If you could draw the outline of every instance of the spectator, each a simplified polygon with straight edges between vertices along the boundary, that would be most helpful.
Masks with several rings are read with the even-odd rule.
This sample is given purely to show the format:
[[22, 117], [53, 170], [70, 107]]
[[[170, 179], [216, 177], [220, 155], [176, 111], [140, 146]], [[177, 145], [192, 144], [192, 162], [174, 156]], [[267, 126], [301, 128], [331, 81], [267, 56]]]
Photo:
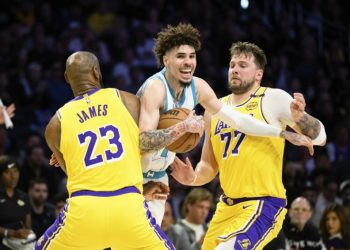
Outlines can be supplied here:
[[349, 218], [346, 214], [344, 207], [338, 204], [332, 204], [326, 208], [322, 216], [320, 226], [321, 233], [327, 247], [327, 249], [346, 249], [350, 248], [350, 227]]
[[205, 222], [208, 216], [213, 200], [212, 194], [205, 189], [201, 188], [194, 188], [186, 195], [182, 208], [182, 212], [185, 218], [180, 220], [176, 223], [183, 227], [187, 233], [190, 239], [191, 245], [194, 250], [200, 250], [206, 232], [208, 228]]
[[163, 232], [165, 232], [168, 237], [172, 242], [176, 250], [192, 250], [191, 245], [186, 231], [180, 225], [174, 224], [174, 217], [172, 207], [168, 200], [165, 204], [165, 210], [163, 219], [161, 224], [161, 228]]
[[312, 219], [313, 225], [318, 226], [320, 222], [321, 217], [326, 207], [331, 204], [340, 204], [342, 203], [341, 198], [337, 197], [338, 189], [338, 185], [336, 181], [332, 176], [328, 176], [325, 180], [324, 183], [324, 187], [323, 191], [319, 194], [316, 203], [315, 210], [315, 214]]
[[283, 229], [287, 242], [288, 249], [303, 250], [310, 250], [314, 249], [325, 250], [325, 247], [318, 232], [317, 228], [312, 225], [309, 221], [312, 215], [312, 209], [310, 204], [307, 199], [302, 197], [297, 197], [292, 203], [289, 212], [289, 219], [286, 220], [283, 226]]
[[48, 165], [48, 161], [45, 155], [43, 146], [35, 145], [27, 151], [27, 156], [25, 161], [22, 166], [21, 171], [22, 174], [20, 180], [20, 185], [19, 185], [22, 190], [27, 191], [28, 189], [30, 180], [34, 179], [39, 178], [45, 179], [48, 184], [49, 190], [49, 199], [51, 199], [53, 194], [55, 194], [57, 189], [58, 184], [57, 175], [55, 175], [55, 171], [60, 171], [57, 169], [53, 168]]
[[10, 157], [3, 154], [0, 158], [0, 228], [0, 250], [5, 250], [10, 249], [2, 243], [3, 238], [9, 238], [26, 239], [31, 232], [31, 221], [29, 200], [27, 195], [17, 188], [20, 173], [16, 162]]
[[35, 179], [30, 181], [29, 188], [29, 197], [31, 206], [32, 228], [36, 235], [42, 235], [49, 226], [54, 223], [55, 217], [55, 209], [53, 205], [47, 202], [48, 194], [48, 187], [46, 181], [42, 179]]

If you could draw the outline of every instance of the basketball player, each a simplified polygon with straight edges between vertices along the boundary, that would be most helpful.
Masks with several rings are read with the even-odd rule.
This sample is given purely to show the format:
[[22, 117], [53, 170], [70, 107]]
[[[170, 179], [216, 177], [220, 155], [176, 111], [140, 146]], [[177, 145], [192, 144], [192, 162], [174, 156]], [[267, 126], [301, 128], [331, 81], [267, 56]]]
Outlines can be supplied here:
[[101, 90], [102, 78], [97, 58], [90, 52], [77, 52], [68, 57], [66, 64], [65, 78], [72, 88], [75, 98], [60, 108], [50, 121], [45, 132], [45, 137], [50, 148], [55, 155], [59, 163], [68, 175], [67, 186], [69, 198], [65, 207], [55, 222], [36, 243], [35, 249], [81, 249], [92, 250], [109, 248], [114, 249], [174, 249], [171, 242], [154, 222], [142, 195], [142, 176], [139, 143], [139, 130], [134, 118], [138, 113], [137, 98], [130, 94], [111, 88]]
[[[305, 136], [284, 131], [280, 128], [270, 126], [255, 119], [248, 115], [243, 114], [231, 108], [230, 106], [219, 101], [214, 92], [204, 80], [198, 77], [193, 76], [196, 66], [196, 53], [200, 48], [200, 36], [199, 31], [189, 24], [180, 24], [176, 26], [169, 25], [157, 35], [154, 51], [159, 65], [164, 67], [161, 71], [152, 76], [142, 85], [137, 94], [140, 98], [140, 114], [139, 127], [141, 132], [140, 137], [140, 144], [142, 153], [142, 164], [144, 175], [144, 183], [154, 179], [168, 184], [168, 177], [165, 171], [175, 158], [175, 153], [167, 151], [165, 147], [173, 142], [186, 132], [186, 127], [181, 123], [164, 130], [156, 130], [161, 112], [162, 113], [177, 107], [186, 108], [191, 110], [199, 103], [210, 113], [222, 120], [227, 124], [247, 134], [265, 136], [270, 136], [276, 138], [284, 138], [296, 145], [303, 145], [308, 146], [311, 151], [313, 150], [311, 140]], [[156, 218], [158, 224], [161, 223], [164, 212], [165, 200], [159, 201], [155, 200], [148, 203], [152, 213]], [[198, 123], [201, 117], [192, 116], [198, 119]]]
[[[276, 237], [281, 228], [286, 212], [286, 193], [282, 181], [282, 168], [285, 139], [275, 137], [257, 137], [251, 136], [229, 125], [221, 118], [205, 112], [205, 139], [202, 151], [201, 159], [194, 172], [191, 163], [187, 158], [185, 163], [176, 157], [174, 162], [172, 175], [183, 184], [195, 186], [203, 185], [209, 182], [220, 172], [220, 181], [223, 192], [203, 243], [202, 249], [206, 250], [241, 249], [261, 249], [271, 240]], [[295, 94], [294, 99], [287, 93], [280, 89], [267, 88], [260, 86], [266, 62], [266, 57], [263, 51], [255, 44], [244, 42], [233, 43], [231, 50], [231, 59], [228, 72], [228, 87], [233, 92], [220, 100], [230, 108], [242, 113], [251, 115], [263, 122], [285, 129], [287, 125], [296, 131], [310, 137], [314, 145], [324, 145], [326, 141], [326, 136], [323, 124], [315, 118], [304, 112], [305, 108], [305, 100], [301, 94]]]

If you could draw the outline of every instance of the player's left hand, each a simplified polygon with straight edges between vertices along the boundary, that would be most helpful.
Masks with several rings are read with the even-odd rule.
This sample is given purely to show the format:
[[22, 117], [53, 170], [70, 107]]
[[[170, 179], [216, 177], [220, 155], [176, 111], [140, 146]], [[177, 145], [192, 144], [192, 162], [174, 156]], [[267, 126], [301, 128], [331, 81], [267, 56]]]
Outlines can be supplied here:
[[50, 165], [56, 167], [60, 167], [60, 165], [57, 160], [54, 154], [52, 153], [49, 163]]
[[311, 139], [308, 137], [302, 134], [300, 134], [288, 131], [282, 131], [281, 133], [281, 137], [284, 138], [294, 145], [299, 146], [303, 146], [307, 147], [311, 156], [313, 156], [314, 152], [313, 144]]
[[306, 104], [303, 94], [299, 93], [295, 93], [293, 94], [294, 98], [290, 105], [291, 113], [294, 122], [298, 122], [302, 117], [304, 115]]
[[150, 181], [143, 185], [143, 196], [144, 196], [146, 201], [157, 200], [166, 200], [170, 192], [169, 186], [161, 182], [156, 182]]

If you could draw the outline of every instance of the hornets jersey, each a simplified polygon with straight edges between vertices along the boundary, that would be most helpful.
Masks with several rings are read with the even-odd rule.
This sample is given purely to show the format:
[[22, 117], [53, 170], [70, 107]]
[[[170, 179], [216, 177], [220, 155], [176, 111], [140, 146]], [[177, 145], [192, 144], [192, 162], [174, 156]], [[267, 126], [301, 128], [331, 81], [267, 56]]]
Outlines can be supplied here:
[[106, 191], [118, 190], [127, 186], [136, 186], [142, 193], [142, 175], [139, 144], [139, 130], [137, 125], [128, 111], [122, 102], [118, 90], [110, 88], [111, 89], [95, 89], [82, 96], [78, 96], [58, 110], [57, 114], [61, 122], [61, 135], [60, 148], [65, 160], [68, 179], [67, 182], [67, 188], [70, 193], [81, 190]]
[[[195, 88], [194, 80], [192, 79], [190, 84], [184, 88], [181, 100], [177, 101], [175, 94], [166, 79], [165, 76], [166, 69], [164, 69], [147, 79], [138, 92], [147, 85], [150, 80], [159, 79], [164, 85], [166, 90], [164, 102], [164, 108], [163, 112], [166, 112], [171, 109], [176, 108], [186, 108], [190, 110], [194, 109], [197, 104], [197, 100]], [[175, 157], [175, 153], [171, 152], [164, 148], [153, 153], [152, 158], [151, 168], [152, 172], [148, 173], [150, 174], [144, 177], [153, 177], [153, 171], [163, 171], [173, 162]]]
[[[214, 116], [212, 118], [210, 132], [211, 141], [215, 157], [219, 167], [220, 178], [220, 182], [224, 192], [228, 197], [235, 198], [273, 196], [271, 197], [286, 198], [285, 191], [282, 181], [282, 163], [284, 151], [284, 139], [280, 138], [264, 137], [249, 136], [236, 130]], [[230, 99], [231, 95], [222, 98], [222, 102], [242, 113], [248, 114], [261, 121], [268, 123], [264, 116], [262, 105], [266, 88], [260, 86], [255, 93], [245, 102], [236, 106], [232, 105]]]

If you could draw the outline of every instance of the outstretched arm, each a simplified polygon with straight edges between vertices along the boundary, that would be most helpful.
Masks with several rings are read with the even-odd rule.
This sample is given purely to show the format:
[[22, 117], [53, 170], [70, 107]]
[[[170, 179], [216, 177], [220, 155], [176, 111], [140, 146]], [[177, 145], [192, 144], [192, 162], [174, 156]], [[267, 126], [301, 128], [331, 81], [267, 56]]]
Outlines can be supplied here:
[[210, 182], [214, 179], [218, 172], [218, 165], [215, 159], [212, 146], [210, 140], [210, 124], [211, 116], [209, 112], [205, 112], [204, 118], [205, 122], [205, 138], [200, 161], [196, 166], [195, 170], [194, 170], [190, 161], [187, 157], [185, 162], [181, 161], [177, 156], [172, 165], [172, 176], [179, 182], [185, 185], [200, 186]]
[[312, 139], [314, 145], [319, 145], [323, 146], [326, 142], [326, 134], [324, 126], [321, 121], [310, 115], [305, 112], [306, 103], [303, 94], [299, 93], [293, 93], [294, 99], [291, 101], [290, 106], [291, 115], [295, 124], [292, 128], [297, 131], [305, 135], [306, 135]]
[[241, 113], [230, 107], [225, 104], [221, 103], [217, 98], [215, 94], [208, 84], [203, 80], [197, 77], [197, 82], [196, 86], [198, 90], [199, 94], [199, 101], [204, 108], [212, 114], [216, 116], [227, 124], [239, 131], [249, 135], [257, 136], [272, 137], [281, 137], [287, 140], [293, 144], [299, 146], [304, 146], [308, 147], [310, 154], [313, 154], [313, 145], [311, 140], [307, 136], [284, 131], [280, 128], [269, 125], [258, 120], [249, 115]]

